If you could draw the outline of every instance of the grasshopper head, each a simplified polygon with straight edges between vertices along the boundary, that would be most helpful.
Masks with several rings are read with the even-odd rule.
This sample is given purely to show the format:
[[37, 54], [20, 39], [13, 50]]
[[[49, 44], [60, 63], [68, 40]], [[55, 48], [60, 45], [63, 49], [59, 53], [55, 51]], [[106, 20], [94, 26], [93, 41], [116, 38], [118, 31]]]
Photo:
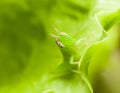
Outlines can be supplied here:
[[69, 35], [67, 33], [58, 31], [56, 27], [55, 26], [53, 27], [54, 29], [57, 33], [56, 35], [52, 34], [50, 35], [56, 39], [56, 44], [61, 48], [68, 48], [68, 49], [75, 44], [75, 39], [73, 38]]

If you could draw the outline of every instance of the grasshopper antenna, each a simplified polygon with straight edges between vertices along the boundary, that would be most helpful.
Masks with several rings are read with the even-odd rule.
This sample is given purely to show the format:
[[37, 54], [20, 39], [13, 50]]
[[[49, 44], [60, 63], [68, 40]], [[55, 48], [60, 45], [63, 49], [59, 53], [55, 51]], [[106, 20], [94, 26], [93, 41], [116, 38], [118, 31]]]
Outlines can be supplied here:
[[50, 32], [50, 36], [56, 39], [58, 38], [58, 36], [51, 33]]
[[52, 27], [59, 35], [60, 31], [54, 26], [56, 25], [52, 25]]

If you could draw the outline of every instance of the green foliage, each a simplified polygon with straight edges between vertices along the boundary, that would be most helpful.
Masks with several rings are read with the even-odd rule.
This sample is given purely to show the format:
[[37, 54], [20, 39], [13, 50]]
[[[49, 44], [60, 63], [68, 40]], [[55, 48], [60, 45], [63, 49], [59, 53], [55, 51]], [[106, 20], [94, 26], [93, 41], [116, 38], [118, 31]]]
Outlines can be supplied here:
[[[94, 63], [96, 63], [98, 68], [102, 68], [102, 66], [99, 67], [98, 64], [105, 64], [105, 58], [102, 54], [108, 47], [106, 48], [102, 46], [107, 38], [107, 34], [110, 29], [116, 24], [120, 22], [120, 13], [119, 0], [109, 1], [100, 2], [96, 0], [81, 0], [83, 1], [75, 0], [16, 0], [1, 0], [0, 3], [0, 93], [60, 93], [91, 93], [92, 91], [91, 85], [89, 79], [93, 74], [96, 67], [94, 67]], [[65, 64], [63, 68], [62, 66], [57, 73], [56, 68], [65, 63], [64, 62], [63, 55], [59, 49], [56, 45], [54, 39], [51, 38], [49, 34], [54, 32], [52, 28], [52, 24], [56, 25], [59, 30], [64, 32], [72, 36], [76, 41], [79, 40], [79, 45], [78, 43], [80, 57], [79, 70], [71, 70], [71, 66], [69, 71], [67, 67], [69, 68], [68, 64]], [[103, 58], [104, 62], [101, 62], [101, 58]], [[113, 5], [113, 8], [109, 7]], [[66, 68], [67, 70], [63, 70]], [[55, 72], [56, 70], [57, 74]]]

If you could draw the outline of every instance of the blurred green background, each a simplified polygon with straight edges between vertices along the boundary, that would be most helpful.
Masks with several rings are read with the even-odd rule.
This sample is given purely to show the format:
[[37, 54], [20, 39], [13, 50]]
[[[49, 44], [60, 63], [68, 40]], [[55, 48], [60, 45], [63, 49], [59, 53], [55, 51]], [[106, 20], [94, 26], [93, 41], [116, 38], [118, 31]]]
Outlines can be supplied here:
[[[66, 32], [71, 35], [76, 39], [82, 39], [81, 45], [81, 49], [80, 54], [81, 52], [81, 56], [85, 50], [84, 48], [86, 43], [89, 45], [100, 40], [103, 32], [96, 22], [95, 23], [94, 15], [101, 10], [113, 10], [118, 9], [119, 5], [119, 0], [79, 0], [1, 0], [0, 3], [0, 93], [41, 93], [41, 90], [47, 77], [45, 75], [50, 72], [58, 66], [62, 61], [62, 57], [61, 53], [59, 49], [56, 45], [54, 39], [50, 37], [49, 33], [54, 33], [52, 27], [53, 23], [60, 31]], [[89, 70], [90, 77], [93, 87], [95, 93], [120, 93], [120, 76], [119, 72], [120, 68], [120, 25], [118, 24], [112, 27], [109, 31], [107, 36], [108, 38], [99, 44], [97, 48], [91, 63]], [[105, 19], [108, 20], [110, 19]], [[106, 66], [107, 63], [107, 68]]]

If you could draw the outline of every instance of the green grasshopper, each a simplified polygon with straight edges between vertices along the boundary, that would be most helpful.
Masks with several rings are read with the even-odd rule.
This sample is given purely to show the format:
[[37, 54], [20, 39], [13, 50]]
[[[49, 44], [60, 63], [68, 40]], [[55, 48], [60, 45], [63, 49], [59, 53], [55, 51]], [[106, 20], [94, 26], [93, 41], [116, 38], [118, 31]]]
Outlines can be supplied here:
[[52, 34], [50, 35], [56, 39], [56, 43], [60, 49], [63, 55], [64, 60], [65, 62], [69, 62], [71, 65], [74, 64], [78, 64], [79, 59], [80, 61], [79, 47], [78, 47], [75, 39], [69, 35], [67, 33], [58, 31], [56, 27], [54, 25], [53, 27], [54, 29], [57, 33], [57, 35]]

